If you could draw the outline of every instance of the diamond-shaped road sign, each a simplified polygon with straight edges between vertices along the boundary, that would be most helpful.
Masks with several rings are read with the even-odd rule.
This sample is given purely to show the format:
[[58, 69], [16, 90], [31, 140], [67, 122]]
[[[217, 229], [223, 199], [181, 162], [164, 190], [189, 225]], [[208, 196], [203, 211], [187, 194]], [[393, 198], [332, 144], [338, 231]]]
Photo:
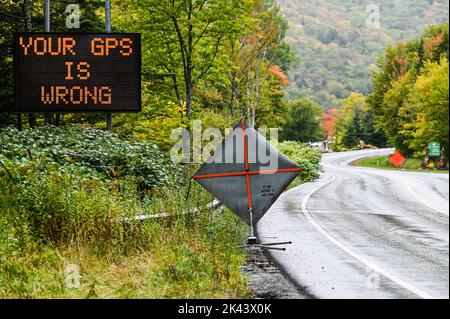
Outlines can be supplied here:
[[390, 159], [390, 161], [394, 166], [398, 168], [399, 167], [405, 162], [406, 158], [398, 151], [396, 151]]
[[[196, 173], [193, 178], [227, 207], [251, 226], [255, 225], [262, 217], [286, 188], [299, 173], [303, 169], [281, 153], [272, 146], [252, 127], [251, 128], [243, 119], [222, 142], [217, 148], [214, 153]], [[250, 210], [252, 214], [252, 220], [249, 214]]]

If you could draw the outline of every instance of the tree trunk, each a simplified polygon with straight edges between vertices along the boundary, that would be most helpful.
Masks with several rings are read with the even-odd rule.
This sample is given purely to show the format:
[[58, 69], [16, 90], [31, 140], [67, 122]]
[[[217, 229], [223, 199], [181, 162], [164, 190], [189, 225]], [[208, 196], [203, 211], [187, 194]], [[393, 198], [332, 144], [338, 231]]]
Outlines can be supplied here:
[[255, 122], [256, 112], [254, 107], [252, 110], [252, 116], [251, 123], [252, 127], [255, 127]]
[[57, 113], [55, 115], [55, 125], [59, 127], [61, 122], [61, 114]]
[[192, 91], [192, 74], [191, 63], [191, 59], [189, 56], [187, 59], [187, 64], [188, 68], [186, 74], [186, 115], [189, 120], [191, 117], [191, 111]]
[[188, 28], [188, 45], [186, 57], [186, 114], [188, 119], [192, 118], [191, 117], [191, 113], [192, 91], [192, 64], [193, 42], [193, 26], [191, 22], [192, 17], [193, 7], [192, 0], [190, 0], [189, 3], [188, 19], [189, 23]]
[[232, 73], [231, 86], [231, 97], [230, 106], [231, 116], [234, 123], [234, 118], [235, 114], [234, 113], [236, 101], [236, 92], [237, 88], [236, 77], [236, 71], [233, 71]]
[[251, 118], [252, 98], [252, 94], [253, 94], [251, 87], [250, 75], [250, 71], [248, 71], [246, 75], [246, 79], [247, 95], [247, 118], [250, 122]]
[[[245, 116], [243, 107], [243, 103], [238, 103], [241, 116], [243, 119]], [[241, 84], [242, 83], [238, 82], [237, 87], [237, 96], [240, 97], [241, 97]], [[239, 102], [239, 100], [236, 101]]]

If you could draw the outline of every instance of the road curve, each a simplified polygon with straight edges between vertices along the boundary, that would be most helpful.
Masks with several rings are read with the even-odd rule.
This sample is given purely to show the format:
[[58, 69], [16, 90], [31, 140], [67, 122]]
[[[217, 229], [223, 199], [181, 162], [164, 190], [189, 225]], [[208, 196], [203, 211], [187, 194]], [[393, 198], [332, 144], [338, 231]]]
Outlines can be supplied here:
[[294, 241], [285, 252], [269, 251], [290, 278], [314, 297], [323, 298], [449, 298], [449, 174], [393, 171], [348, 166], [350, 162], [360, 158], [392, 153], [392, 149], [373, 150], [325, 154], [322, 161], [324, 172], [316, 182], [304, 184], [285, 192], [258, 224], [257, 230], [262, 242], [276, 239], [280, 241]]

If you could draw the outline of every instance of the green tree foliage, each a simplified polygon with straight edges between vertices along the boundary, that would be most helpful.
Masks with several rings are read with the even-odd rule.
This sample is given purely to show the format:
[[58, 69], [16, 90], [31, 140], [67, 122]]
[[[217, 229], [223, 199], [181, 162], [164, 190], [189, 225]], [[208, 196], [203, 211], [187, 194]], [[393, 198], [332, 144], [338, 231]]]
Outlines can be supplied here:
[[376, 146], [384, 146], [386, 141], [383, 133], [382, 133], [375, 128], [374, 117], [375, 119], [373, 112], [368, 107], [366, 103], [366, 97], [358, 93], [353, 93], [348, 97], [340, 102], [342, 106], [335, 114], [336, 119], [334, 123], [333, 131], [335, 132], [335, 146], [338, 150], [343, 149], [350, 149], [356, 147], [360, 141], [364, 141], [364, 143]]
[[[430, 115], [437, 112], [441, 115], [448, 114], [448, 105], [437, 98], [448, 96], [448, 88], [445, 84], [446, 79], [443, 73], [448, 66], [449, 35], [448, 24], [434, 25], [427, 28], [421, 38], [411, 40], [405, 43], [400, 43], [395, 47], [389, 46], [384, 55], [379, 58], [378, 65], [379, 71], [373, 75], [373, 91], [366, 101], [376, 117], [376, 127], [386, 135], [390, 145], [394, 146], [407, 156], [422, 152], [426, 143], [431, 141], [419, 140], [423, 138], [439, 137], [444, 145], [448, 145], [448, 137], [440, 132], [448, 130], [448, 119], [443, 117], [439, 128]], [[427, 77], [436, 86], [427, 85]], [[428, 103], [423, 102], [426, 96], [432, 101]], [[444, 81], [438, 85], [437, 79]], [[423, 114], [428, 114], [427, 118]]]
[[287, 105], [287, 111], [284, 120], [282, 135], [283, 140], [292, 140], [302, 142], [313, 142], [323, 138], [323, 133], [320, 124], [320, 117], [322, 113], [321, 107], [316, 103], [307, 99], [300, 99], [289, 101]]
[[274, 0], [262, 0], [252, 1], [246, 0], [220, 1], [216, 0], [196, 1], [147, 1], [126, 0], [113, 7], [113, 26], [119, 31], [141, 32], [143, 41], [143, 112], [134, 116], [118, 116], [115, 120], [115, 125], [122, 134], [132, 134], [141, 139], [157, 137], [157, 143], [165, 148], [169, 142], [170, 130], [177, 127], [188, 127], [192, 119], [204, 119], [209, 125], [209, 114], [212, 112], [227, 122], [228, 128], [239, 118], [243, 116], [256, 125], [270, 126], [279, 124], [284, 104], [284, 88], [287, 84], [286, 71], [295, 59], [287, 44], [282, 42], [288, 26]]
[[160, 80], [167, 77], [179, 102], [184, 104], [186, 118], [191, 118], [194, 88], [208, 73], [214, 65], [225, 33], [232, 32], [239, 21], [236, 16], [244, 9], [242, 1], [198, 0], [178, 1], [143, 0], [145, 1], [125, 1], [120, 3], [120, 8], [123, 12], [132, 13], [119, 15], [119, 19], [123, 18], [126, 25], [132, 18], [136, 23], [131, 25], [146, 33], [146, 48], [151, 50], [158, 64], [148, 63], [144, 71], [151, 79]]
[[412, 122], [406, 122], [402, 125], [404, 129], [400, 133], [405, 136], [410, 149], [414, 151], [416, 156], [425, 156], [424, 146], [431, 141], [437, 141], [443, 144], [447, 152], [449, 145], [449, 65], [447, 58], [443, 58], [438, 62], [425, 62], [422, 74], [418, 78], [413, 87], [411, 93], [407, 102], [400, 111], [401, 114], [408, 113], [412, 114]]

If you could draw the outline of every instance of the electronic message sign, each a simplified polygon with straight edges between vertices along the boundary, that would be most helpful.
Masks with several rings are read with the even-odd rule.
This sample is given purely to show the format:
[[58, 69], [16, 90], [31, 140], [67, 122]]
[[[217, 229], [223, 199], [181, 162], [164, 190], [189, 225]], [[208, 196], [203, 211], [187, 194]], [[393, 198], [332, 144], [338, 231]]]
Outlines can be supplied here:
[[141, 47], [140, 34], [116, 33], [38, 33], [20, 32], [15, 34], [14, 41], [15, 88], [16, 111], [23, 112], [139, 112], [141, 108]]

